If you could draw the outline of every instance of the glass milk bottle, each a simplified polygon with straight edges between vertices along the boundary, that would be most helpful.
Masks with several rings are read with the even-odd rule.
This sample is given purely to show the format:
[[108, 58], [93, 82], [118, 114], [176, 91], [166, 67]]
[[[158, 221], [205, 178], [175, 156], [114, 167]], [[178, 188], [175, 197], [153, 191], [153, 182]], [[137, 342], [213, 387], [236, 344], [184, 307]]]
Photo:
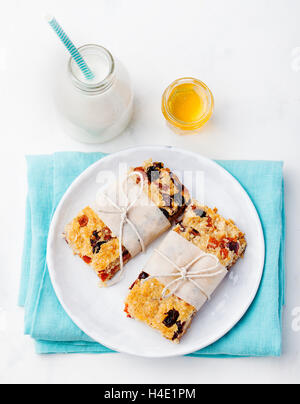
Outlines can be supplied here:
[[109, 51], [103, 47], [98, 45], [86, 45], [78, 49], [80, 53], [94, 74], [95, 78], [91, 80], [86, 79], [78, 66], [71, 57], [68, 68], [60, 78], [56, 91], [55, 98], [59, 114], [69, 135], [81, 142], [88, 143], [102, 143], [112, 139], [124, 131], [130, 121], [132, 115], [133, 99], [133, 95], [128, 73], [121, 62], [115, 60]]

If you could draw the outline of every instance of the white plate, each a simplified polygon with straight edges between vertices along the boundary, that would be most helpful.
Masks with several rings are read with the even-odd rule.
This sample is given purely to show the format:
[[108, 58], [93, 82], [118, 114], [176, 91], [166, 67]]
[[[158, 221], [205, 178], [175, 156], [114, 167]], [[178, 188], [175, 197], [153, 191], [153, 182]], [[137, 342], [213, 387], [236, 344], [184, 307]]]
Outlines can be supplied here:
[[[222, 337], [242, 318], [256, 295], [262, 276], [265, 252], [263, 232], [258, 215], [249, 197], [242, 187], [229, 173], [214, 162], [200, 155], [171, 147], [138, 147], [115, 153], [100, 160], [83, 172], [72, 184], [62, 199], [56, 211], [51, 224], [48, 242], [47, 262], [52, 282], [58, 298], [65, 310], [78, 327], [96, 341], [116, 351], [147, 357], [168, 357], [190, 353], [208, 346]], [[110, 170], [117, 171], [119, 163], [123, 162], [133, 166], [139, 166], [150, 157], [157, 161], [162, 161], [174, 171], [204, 171], [205, 203], [210, 206], [216, 206], [224, 217], [232, 218], [246, 235], [248, 246], [244, 259], [239, 260], [213, 297], [196, 316], [190, 329], [179, 344], [174, 344], [166, 340], [157, 332], [137, 321], [127, 318], [124, 312], [124, 300], [128, 292], [128, 288], [139, 274], [152, 251], [159, 241], [150, 246], [145, 255], [141, 254], [126, 265], [124, 280], [112, 288], [99, 289], [97, 275], [79, 258], [74, 256], [64, 240], [59, 237], [67, 223], [85, 206], [93, 202], [99, 186], [96, 181], [99, 172]], [[194, 175], [193, 190], [196, 181], [202, 180]], [[204, 197], [195, 191], [193, 197]], [[201, 193], [201, 187], [197, 191]]]

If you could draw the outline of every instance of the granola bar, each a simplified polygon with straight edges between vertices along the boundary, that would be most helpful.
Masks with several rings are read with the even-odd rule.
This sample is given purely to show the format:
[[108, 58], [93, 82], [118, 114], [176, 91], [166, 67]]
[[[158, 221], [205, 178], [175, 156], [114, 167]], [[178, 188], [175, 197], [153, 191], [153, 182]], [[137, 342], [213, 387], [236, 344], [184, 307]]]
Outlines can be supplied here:
[[[199, 308], [205, 303], [206, 299], [203, 298], [203, 303], [197, 308], [174, 294], [169, 295], [170, 291], [166, 291], [167, 298], [162, 298], [162, 292], [165, 287], [164, 283], [156, 277], [151, 277], [148, 281], [149, 274], [143, 271], [131, 287], [125, 303], [125, 310], [127, 316], [141, 321], [160, 332], [166, 338], [176, 343], [178, 343], [190, 325], [192, 320]], [[217, 257], [220, 263], [224, 268], [224, 276], [219, 279], [213, 280], [213, 285], [212, 290], [215, 290], [224, 278], [227, 272], [244, 253], [246, 246], [246, 241], [244, 235], [231, 220], [227, 220], [218, 214], [216, 209], [211, 209], [205, 206], [201, 206], [197, 201], [192, 201], [185, 213], [182, 220], [171, 232], [177, 233], [178, 235], [204, 252], [211, 254]], [[186, 242], [181, 245], [186, 247]]]
[[229, 270], [243, 254], [247, 245], [244, 234], [239, 229], [232, 220], [228, 220], [219, 215], [216, 208], [212, 209], [206, 206], [202, 206], [194, 199], [185, 212], [183, 219], [174, 229], [174, 231], [201, 249], [202, 251], [213, 254], [218, 258], [221, 264]]
[[[120, 269], [119, 240], [108, 225], [112, 216], [110, 215], [103, 220], [104, 214], [96, 212], [90, 207], [86, 207], [65, 228], [64, 236], [74, 253], [82, 258], [84, 262], [91, 266], [95, 271], [103, 283], [110, 280]], [[158, 162], [154, 163], [150, 159], [142, 167], [138, 167], [129, 171], [131, 172], [136, 171], [143, 174], [144, 180], [144, 194], [159, 208], [161, 212], [158, 211], [157, 219], [160, 223], [166, 222], [167, 226], [160, 225], [164, 232], [169, 227], [171, 222], [177, 218], [182, 214], [190, 198], [187, 189], [182, 185], [177, 177], [167, 168], [165, 168], [163, 163]], [[123, 246], [123, 264], [125, 265], [136, 253], [131, 248]], [[161, 233], [162, 229], [155, 229], [153, 232], [153, 238], [158, 237]], [[144, 216], [147, 216], [150, 207], [145, 207], [145, 212]], [[141, 179], [137, 175], [135, 180], [138, 184]], [[116, 233], [117, 228], [113, 228]], [[146, 219], [144, 223], [148, 223]], [[115, 227], [119, 228], [119, 224]], [[143, 221], [142, 226], [145, 226]]]
[[[145, 182], [145, 191], [149, 197], [168, 219], [171, 222], [178, 218], [183, 213], [190, 201], [190, 196], [187, 188], [183, 185], [175, 174], [168, 168], [166, 168], [162, 162], [153, 162], [151, 158], [150, 160], [144, 162], [143, 166], [134, 168], [130, 171], [137, 171], [143, 175]], [[141, 180], [137, 177], [137, 184]]]
[[[66, 226], [65, 231], [65, 239], [72, 249], [74, 254], [80, 256], [84, 262], [92, 267], [102, 282], [109, 280], [119, 271], [120, 267], [119, 244], [118, 238], [113, 235], [111, 231], [103, 222], [95, 212], [89, 207], [85, 207], [71, 223]], [[124, 264], [128, 262], [131, 257], [129, 252], [123, 246], [123, 258]]]
[[179, 343], [181, 337], [189, 327], [193, 318], [196, 313], [196, 308], [173, 294], [166, 298], [162, 299], [162, 293], [165, 286], [158, 280], [154, 278], [147, 280], [149, 274], [142, 272], [131, 287], [125, 303], [125, 311], [128, 317], [136, 319], [145, 323], [149, 326], [157, 330], [166, 338], [176, 343]]

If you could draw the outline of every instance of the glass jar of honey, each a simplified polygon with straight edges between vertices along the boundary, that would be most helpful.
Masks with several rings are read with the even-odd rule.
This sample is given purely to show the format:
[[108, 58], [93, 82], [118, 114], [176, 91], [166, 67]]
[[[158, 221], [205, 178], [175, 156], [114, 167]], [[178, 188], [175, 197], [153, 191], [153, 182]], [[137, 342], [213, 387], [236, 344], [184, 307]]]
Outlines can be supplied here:
[[214, 106], [214, 98], [209, 88], [201, 81], [194, 78], [187, 77], [185, 78], [181, 78], [173, 82], [165, 91], [162, 98], [162, 111], [165, 118], [170, 127], [176, 132], [180, 134], [184, 134], [197, 133], [202, 126], [211, 118]]

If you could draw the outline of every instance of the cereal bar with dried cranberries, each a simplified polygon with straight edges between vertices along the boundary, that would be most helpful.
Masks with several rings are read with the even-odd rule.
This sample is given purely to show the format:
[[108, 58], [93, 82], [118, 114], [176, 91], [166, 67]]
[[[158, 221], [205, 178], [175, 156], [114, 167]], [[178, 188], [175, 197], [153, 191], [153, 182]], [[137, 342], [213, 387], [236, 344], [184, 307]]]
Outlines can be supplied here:
[[[71, 223], [66, 226], [64, 234], [65, 239], [72, 249], [75, 255], [79, 256], [89, 265], [95, 270], [102, 282], [109, 281], [120, 269], [119, 240], [111, 231], [99, 217], [90, 207], [85, 207]], [[144, 191], [153, 202], [171, 222], [183, 213], [190, 198], [187, 190], [173, 173], [160, 162], [153, 163], [151, 159], [142, 166], [130, 170], [130, 172], [137, 171], [143, 175], [144, 179]], [[124, 265], [131, 259], [131, 255], [123, 245], [123, 261]], [[136, 181], [140, 183], [140, 177], [137, 176]]]
[[[144, 162], [143, 166], [131, 169], [131, 172], [136, 171], [142, 174], [144, 179], [144, 190], [147, 194], [149, 198], [162, 212], [171, 222], [181, 216], [190, 201], [190, 196], [187, 188], [183, 185], [175, 174], [168, 168], [166, 168], [162, 162], [153, 162], [151, 158], [150, 160]], [[140, 183], [140, 178], [137, 176], [136, 182]]]
[[[86, 207], [70, 223], [66, 226], [64, 236], [67, 242], [72, 249], [75, 255], [80, 256], [84, 262], [92, 267], [102, 282], [109, 280], [119, 271], [120, 267], [119, 242], [118, 238], [114, 236], [110, 230], [90, 207]], [[123, 246], [123, 256], [124, 264], [128, 262], [131, 257], [129, 252]]]
[[[158, 279], [154, 278], [147, 280], [149, 274], [142, 272], [131, 287], [125, 302], [125, 312], [129, 318], [133, 318], [140, 321], [157, 330], [166, 338], [177, 344], [190, 325], [193, 318], [196, 313], [196, 309], [185, 301], [174, 295], [165, 298], [161, 298], [164, 286]], [[167, 290], [167, 295], [171, 292]]]
[[192, 202], [186, 210], [182, 220], [173, 230], [198, 247], [204, 252], [214, 254], [219, 260], [221, 264], [229, 270], [244, 253], [247, 244], [244, 235], [234, 223], [232, 220], [228, 220], [218, 214], [217, 208], [212, 209], [206, 206], [201, 206], [196, 200], [192, 200]]
[[[149, 275], [143, 271], [131, 287], [125, 302], [125, 311], [128, 317], [142, 321], [151, 327], [159, 331], [166, 338], [174, 342], [178, 343], [190, 325], [196, 313], [196, 309], [191, 305], [173, 294], [165, 299], [161, 297], [165, 285], [155, 278], [148, 279]], [[185, 213], [181, 222], [172, 230], [191, 242], [205, 252], [216, 255], [222, 265], [229, 270], [234, 264], [243, 254], [246, 248], [246, 241], [244, 235], [231, 220], [227, 220], [218, 214], [216, 209], [211, 209], [205, 206], [201, 206], [197, 201], [192, 201]]]

